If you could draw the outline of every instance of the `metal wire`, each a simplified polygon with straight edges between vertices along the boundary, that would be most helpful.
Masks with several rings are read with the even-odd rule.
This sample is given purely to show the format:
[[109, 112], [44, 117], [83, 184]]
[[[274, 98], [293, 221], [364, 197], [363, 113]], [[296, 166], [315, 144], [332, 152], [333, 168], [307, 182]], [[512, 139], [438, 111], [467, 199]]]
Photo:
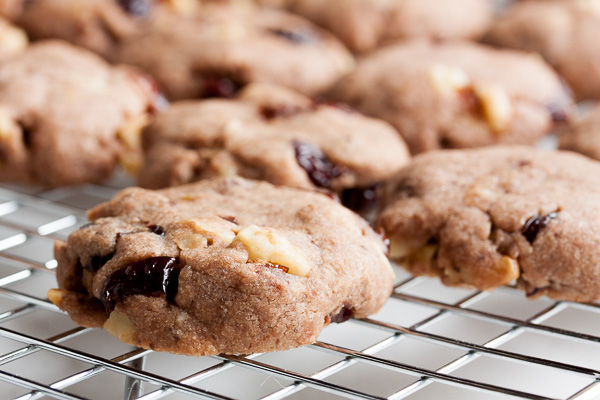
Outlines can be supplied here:
[[[76, 206], [77, 196], [107, 199], [116, 191], [112, 187], [90, 185], [80, 188], [33, 192], [17, 187], [0, 189], [0, 393], [7, 393], [1, 397], [31, 400], [43, 397], [62, 399], [93, 399], [116, 395], [125, 399], [194, 398], [206, 399], [253, 398], [267, 400], [339, 397], [357, 399], [413, 399], [432, 398], [432, 393], [444, 393], [448, 398], [590, 399], [600, 395], [600, 342], [594, 327], [600, 327], [600, 307], [596, 304], [577, 304], [543, 299], [532, 301], [512, 286], [489, 292], [443, 289], [435, 280], [403, 276], [383, 312], [369, 318], [326, 328], [320, 341], [302, 350], [312, 355], [299, 357], [293, 351], [272, 355], [203, 357], [191, 360], [150, 351], [125, 347], [116, 355], [99, 355], [96, 335], [104, 335], [102, 331], [76, 327], [63, 318], [59, 330], [45, 338], [40, 336], [47, 327], [54, 328], [61, 313], [46, 299], [45, 290], [52, 286], [55, 263], [50, 250], [53, 239], [62, 238], [85, 222], [84, 205]], [[496, 379], [492, 372], [478, 365], [497, 362], [511, 370], [525, 370], [519, 383]], [[47, 377], [35, 372], [39, 356], [56, 357], [70, 367], [62, 373], [59, 368]], [[402, 349], [414, 346], [436, 349], [415, 362]], [[496, 295], [518, 304], [518, 309], [503, 310]], [[547, 351], [528, 352], [540, 339], [549, 341]], [[558, 379], [563, 390], [555, 392], [547, 387]], [[153, 372], [166, 370], [175, 377]], [[534, 377], [538, 384], [526, 384]], [[240, 383], [226, 384], [231, 378]], [[113, 340], [108, 348], [118, 347]], [[573, 318], [581, 312], [584, 318]], [[31, 325], [45, 328], [38, 331]], [[152, 361], [160, 355], [160, 362]], [[474, 369], [484, 375], [473, 374]]]

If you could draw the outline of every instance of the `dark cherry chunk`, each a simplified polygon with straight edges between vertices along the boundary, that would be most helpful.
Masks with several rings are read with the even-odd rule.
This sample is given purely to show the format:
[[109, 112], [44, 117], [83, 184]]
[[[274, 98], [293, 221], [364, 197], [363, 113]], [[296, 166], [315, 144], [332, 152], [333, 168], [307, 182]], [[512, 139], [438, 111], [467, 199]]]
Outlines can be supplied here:
[[277, 118], [282, 118], [289, 117], [293, 116], [302, 112], [309, 111], [313, 108], [308, 109], [293, 105], [281, 105], [276, 107], [270, 106], [264, 106], [260, 108], [260, 113], [263, 118], [267, 120], [271, 120]]
[[335, 323], [341, 323], [346, 321], [350, 319], [354, 316], [354, 310], [344, 305], [340, 310], [339, 312], [335, 314], [330, 316], [330, 322]]
[[102, 293], [102, 301], [107, 311], [111, 311], [117, 302], [121, 300], [125, 297], [138, 294], [155, 297], [165, 295], [168, 301], [173, 301], [178, 289], [178, 280], [181, 267], [178, 264], [176, 259], [172, 257], [155, 257], [137, 262], [115, 272], [108, 277], [104, 285]]
[[115, 253], [114, 252], [104, 255], [99, 255], [91, 256], [90, 259], [89, 263], [84, 266], [87, 270], [91, 272], [95, 272], [97, 271], [113, 257]]
[[532, 243], [534, 242], [541, 229], [542, 229], [553, 219], [558, 218], [558, 212], [552, 212], [541, 217], [539, 214], [537, 214], [530, 218], [525, 224], [522, 230], [522, 233], [529, 242]]
[[320, 149], [310, 144], [296, 140], [294, 140], [293, 143], [296, 159], [298, 163], [307, 173], [311, 181], [317, 186], [324, 188], [329, 188], [331, 185], [331, 180], [338, 177], [342, 174], [342, 169], [332, 164], [326, 157]]
[[151, 225], [149, 225], [148, 228], [150, 232], [160, 236], [163, 237], [164, 237], [165, 233], [165, 229], [162, 226], [153, 224]]
[[271, 28], [267, 30], [269, 33], [285, 39], [294, 44], [299, 45], [315, 42], [319, 38], [316, 32], [310, 29], [306, 28], [298, 30], [293, 30], [278, 28]]
[[150, 13], [153, 7], [153, 0], [116, 0], [122, 9], [132, 16], [140, 18], [147, 17]]
[[376, 209], [379, 204], [379, 197], [377, 193], [378, 185], [375, 185], [363, 188], [352, 188], [346, 189], [342, 192], [341, 199], [342, 204], [348, 208], [359, 213], [365, 213]]
[[234, 224], [238, 225], [238, 222], [235, 216], [220, 216], [220, 218], [230, 222]]
[[225, 77], [213, 76], [209, 76], [204, 78], [204, 90], [202, 96], [204, 98], [230, 98], [234, 96], [240, 89], [244, 85], [232, 79]]

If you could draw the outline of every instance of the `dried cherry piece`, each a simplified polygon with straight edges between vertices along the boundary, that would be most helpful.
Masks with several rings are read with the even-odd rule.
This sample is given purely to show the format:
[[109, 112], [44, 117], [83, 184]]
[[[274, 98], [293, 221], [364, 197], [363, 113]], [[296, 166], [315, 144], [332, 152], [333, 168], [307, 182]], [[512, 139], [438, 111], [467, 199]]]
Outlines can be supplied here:
[[354, 316], [354, 310], [350, 308], [345, 305], [343, 305], [339, 312], [330, 316], [330, 322], [335, 323], [341, 323], [346, 321], [350, 319]]
[[168, 301], [173, 301], [178, 289], [178, 280], [181, 267], [178, 264], [176, 258], [161, 256], [146, 259], [135, 263], [114, 272], [106, 279], [103, 289], [101, 299], [107, 311], [111, 311], [117, 302], [121, 300], [125, 297], [138, 294], [155, 297], [165, 295]]
[[552, 212], [541, 217], [538, 213], [528, 220], [523, 227], [522, 233], [529, 242], [532, 243], [534, 242], [541, 229], [542, 229], [553, 219], [558, 218], [558, 212]]
[[91, 272], [95, 272], [97, 271], [113, 257], [115, 253], [113, 252], [105, 255], [95, 255], [90, 257], [89, 263], [84, 266], [87, 270]]
[[372, 186], [361, 188], [350, 188], [343, 191], [341, 195], [341, 201], [343, 205], [352, 210], [359, 213], [365, 213], [376, 209], [379, 204], [380, 199], [377, 193], [379, 185], [372, 185]]
[[316, 41], [317, 35], [315, 31], [306, 28], [298, 30], [291, 30], [280, 28], [271, 28], [266, 30], [272, 34], [287, 40], [297, 45], [305, 44]]
[[165, 235], [165, 230], [162, 226], [154, 224], [150, 225], [149, 224], [148, 228], [150, 231], [150, 232], [162, 237], [166, 236]]
[[293, 139], [293, 143], [296, 159], [298, 163], [307, 173], [310, 179], [315, 185], [323, 188], [327, 188], [331, 186], [331, 180], [342, 175], [342, 169], [331, 163], [320, 149], [310, 144]]
[[225, 77], [214, 76], [204, 77], [204, 91], [202, 95], [203, 98], [230, 98], [234, 96], [240, 89], [243, 85], [233, 79]]
[[264, 119], [269, 120], [277, 118], [288, 117], [298, 114], [302, 112], [307, 111], [307, 109], [298, 106], [286, 105], [281, 105], [276, 107], [270, 106], [262, 106], [260, 110], [260, 114]]
[[141, 18], [145, 17], [149, 15], [153, 7], [153, 0], [116, 0], [120, 7], [129, 14], [135, 17]]

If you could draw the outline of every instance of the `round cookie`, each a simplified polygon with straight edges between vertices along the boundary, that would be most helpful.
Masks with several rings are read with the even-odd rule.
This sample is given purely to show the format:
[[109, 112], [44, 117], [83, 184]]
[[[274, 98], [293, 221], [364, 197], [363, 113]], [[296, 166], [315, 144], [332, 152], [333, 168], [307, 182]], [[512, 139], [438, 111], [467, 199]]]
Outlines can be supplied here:
[[[14, 22], [25, 29], [32, 40], [55, 38], [65, 40], [104, 55], [109, 54], [114, 48], [117, 43], [126, 37], [135, 34], [139, 29], [138, 24], [143, 15], [135, 15], [127, 12], [126, 3], [150, 4], [150, 1], [84, 0], [37, 0], [33, 1], [21, 0], [6, 0], [2, 8], [3, 13], [8, 15]], [[141, 11], [140, 7], [136, 8]]]
[[578, 121], [569, 129], [562, 132], [559, 136], [559, 148], [565, 150], [569, 150], [578, 152], [597, 160], [600, 160], [600, 105], [596, 105], [586, 116]]
[[[454, 38], [477, 38], [485, 32], [491, 22], [493, 14], [492, 2], [488, 0], [456, 0], [452, 1], [442, 0], [407, 0], [399, 1], [377, 0], [288, 0], [286, 4], [286, 8], [303, 16], [335, 34], [354, 52], [363, 52], [378, 47], [381, 43], [395, 39], [419, 36], [439, 39]], [[270, 0], [263, 0], [262, 3], [270, 4]]]
[[382, 48], [361, 58], [355, 70], [343, 78], [330, 93], [332, 98], [348, 103], [367, 114], [389, 121], [405, 139], [413, 154], [439, 148], [468, 148], [500, 143], [532, 144], [552, 129], [554, 121], [562, 122], [569, 119], [575, 108], [568, 90], [561, 82], [558, 76], [539, 56], [510, 50], [498, 50], [482, 45], [466, 42], [438, 42], [416, 39]]
[[380, 183], [393, 175], [408, 162], [409, 156], [406, 146], [395, 130], [385, 122], [366, 117], [344, 106], [333, 103], [319, 103], [289, 89], [266, 84], [250, 84], [234, 99], [210, 99], [175, 103], [150, 123], [143, 131], [142, 138], [145, 156], [145, 161], [139, 175], [139, 185], [149, 188], [158, 188], [186, 183], [210, 177], [238, 175], [254, 179], [265, 180], [275, 184], [311, 189], [320, 188], [328, 189], [338, 194], [344, 203], [356, 210], [366, 211], [375, 205]]
[[272, 9], [261, 10], [249, 7], [206, 5], [197, 12], [184, 16], [157, 19], [144, 34], [127, 39], [120, 45], [112, 58], [116, 62], [137, 65], [154, 76], [171, 99], [230, 96], [240, 87], [249, 82], [262, 82], [280, 84], [310, 95], [324, 91], [353, 67], [353, 57], [335, 37], [300, 17]]
[[561, 0], [545, 1], [530, 0], [515, 3], [497, 20], [486, 36], [485, 41], [496, 45], [540, 53], [550, 64], [554, 66], [571, 86], [578, 99], [600, 99], [600, 49], [597, 45], [597, 39], [600, 35], [600, 0]]
[[48, 291], [49, 299], [68, 314], [76, 323], [91, 327], [103, 327], [121, 340], [139, 347], [190, 355], [209, 355], [223, 353], [249, 353], [282, 350], [313, 343], [324, 326], [332, 322], [341, 322], [351, 317], [361, 318], [378, 311], [392, 291], [393, 271], [384, 253], [386, 249], [382, 236], [376, 234], [364, 220], [323, 194], [237, 178], [210, 180], [155, 192], [138, 188], [125, 189], [112, 200], [89, 211], [88, 215], [92, 223], [71, 234], [67, 243], [58, 241], [55, 248], [59, 288]]
[[0, 181], [13, 181], [39, 184], [51, 187], [98, 181], [109, 176], [119, 161], [127, 165], [140, 156], [139, 134], [148, 117], [160, 103], [160, 96], [146, 76], [129, 67], [112, 67], [94, 54], [59, 41], [49, 41], [33, 44], [21, 53], [0, 64]]
[[531, 297], [546, 295], [552, 298], [585, 302], [600, 299], [600, 229], [600, 164], [575, 153], [555, 151], [551, 152], [517, 146], [494, 146], [476, 150], [442, 150], [418, 155], [395, 179], [378, 222], [390, 239], [390, 258], [398, 260], [413, 274], [439, 276], [445, 284], [473, 286], [485, 290], [514, 281]]

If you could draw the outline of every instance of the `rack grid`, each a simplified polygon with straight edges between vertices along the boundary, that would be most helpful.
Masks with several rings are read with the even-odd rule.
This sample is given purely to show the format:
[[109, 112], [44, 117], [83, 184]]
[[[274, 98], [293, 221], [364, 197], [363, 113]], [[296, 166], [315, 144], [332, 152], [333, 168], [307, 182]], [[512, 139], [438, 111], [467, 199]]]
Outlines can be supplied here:
[[412, 277], [398, 267], [394, 293], [379, 313], [368, 318], [327, 326], [316, 344], [289, 351], [245, 356], [186, 357], [154, 352], [125, 345], [102, 330], [77, 327], [46, 298], [46, 291], [55, 285], [52, 249], [54, 240], [63, 238], [86, 222], [85, 209], [110, 198], [118, 189], [130, 183], [121, 175], [106, 184], [45, 191], [29, 187], [6, 185], [0, 189], [0, 397], [24, 400], [44, 398], [69, 399], [261, 399], [266, 400], [291, 399], [584, 399], [600, 398], [600, 305], [553, 301], [547, 298], [528, 300], [521, 291], [509, 285], [490, 292], [443, 287], [436, 279]]

